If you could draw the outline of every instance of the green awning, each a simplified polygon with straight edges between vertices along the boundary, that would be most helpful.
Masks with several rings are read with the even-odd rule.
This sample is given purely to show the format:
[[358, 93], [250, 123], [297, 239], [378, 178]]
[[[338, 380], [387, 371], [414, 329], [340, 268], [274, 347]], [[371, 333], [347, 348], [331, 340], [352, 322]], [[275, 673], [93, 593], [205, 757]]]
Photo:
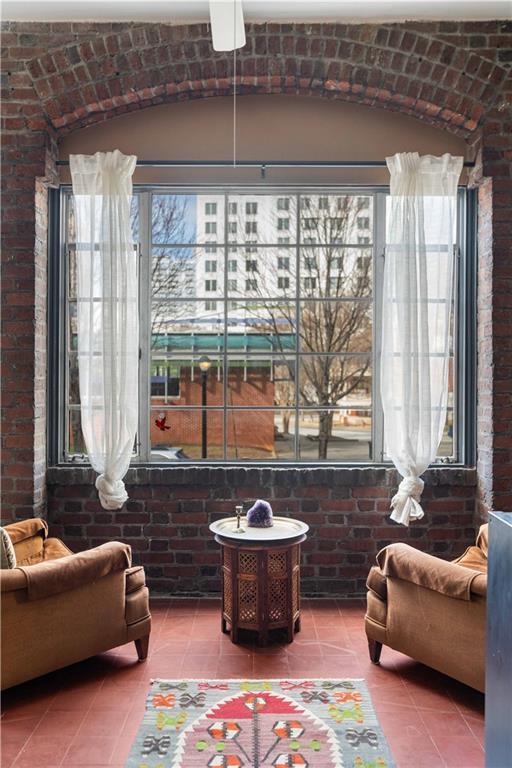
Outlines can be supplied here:
[[[170, 352], [178, 351], [203, 352], [224, 352], [224, 335], [188, 333], [189, 334], [157, 334], [152, 336], [152, 349]], [[227, 352], [278, 352], [294, 352], [296, 343], [295, 334], [252, 333], [254, 334], [229, 334], [227, 338]]]

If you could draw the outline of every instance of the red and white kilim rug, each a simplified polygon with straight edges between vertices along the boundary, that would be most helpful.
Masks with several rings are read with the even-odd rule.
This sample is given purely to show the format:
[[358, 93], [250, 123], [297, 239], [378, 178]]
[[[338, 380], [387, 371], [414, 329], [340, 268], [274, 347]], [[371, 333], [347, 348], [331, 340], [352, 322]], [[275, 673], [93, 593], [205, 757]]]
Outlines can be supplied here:
[[160, 680], [153, 681], [147, 700], [145, 715], [128, 759], [127, 768], [390, 768], [394, 766], [390, 751], [378, 722], [364, 681], [359, 679], [327, 680]]

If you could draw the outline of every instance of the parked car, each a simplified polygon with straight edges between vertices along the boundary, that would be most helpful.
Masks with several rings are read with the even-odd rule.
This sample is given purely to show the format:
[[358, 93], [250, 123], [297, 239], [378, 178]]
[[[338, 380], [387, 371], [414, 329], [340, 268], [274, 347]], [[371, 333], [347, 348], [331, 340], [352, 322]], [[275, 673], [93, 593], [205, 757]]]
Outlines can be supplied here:
[[189, 458], [183, 451], [181, 448], [167, 445], [159, 445], [152, 449], [151, 455], [153, 460], [175, 461], [184, 460]]

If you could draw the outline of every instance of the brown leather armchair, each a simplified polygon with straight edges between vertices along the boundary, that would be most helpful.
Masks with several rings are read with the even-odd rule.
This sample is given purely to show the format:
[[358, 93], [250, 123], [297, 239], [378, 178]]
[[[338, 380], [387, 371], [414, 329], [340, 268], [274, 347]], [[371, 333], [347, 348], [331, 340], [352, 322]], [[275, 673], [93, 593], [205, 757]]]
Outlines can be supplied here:
[[129, 546], [118, 542], [112, 542], [81, 553], [74, 554], [57, 538], [48, 538], [47, 524], [38, 517], [4, 527], [14, 546], [16, 557], [16, 568], [0, 570], [1, 604], [1, 685], [4, 689], [134, 640], [140, 662], [147, 657], [151, 624], [148, 596], [143, 567], [131, 567], [131, 551]]
[[488, 532], [485, 524], [480, 530], [475, 546], [469, 547], [463, 555], [452, 562], [447, 562], [400, 543], [390, 545], [377, 554], [378, 565], [372, 568], [368, 577], [367, 609], [365, 623], [371, 661], [379, 663], [382, 645], [386, 645], [411, 657], [480, 691], [485, 691], [485, 644]]

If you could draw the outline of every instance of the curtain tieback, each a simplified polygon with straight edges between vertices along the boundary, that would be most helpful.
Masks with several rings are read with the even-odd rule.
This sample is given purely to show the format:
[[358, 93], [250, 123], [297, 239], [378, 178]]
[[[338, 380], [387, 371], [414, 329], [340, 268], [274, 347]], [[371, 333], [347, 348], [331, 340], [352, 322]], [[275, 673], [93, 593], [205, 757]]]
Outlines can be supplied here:
[[391, 509], [392, 507], [391, 519], [408, 527], [409, 520], [421, 519], [424, 515], [420, 502], [421, 497], [424, 486], [424, 481], [418, 476], [411, 475], [404, 478], [401, 482], [396, 493], [391, 501]]
[[106, 509], [117, 509], [121, 508], [128, 498], [125, 486], [123, 480], [112, 480], [105, 474], [100, 474], [97, 478], [95, 484], [98, 491], [101, 504]]

